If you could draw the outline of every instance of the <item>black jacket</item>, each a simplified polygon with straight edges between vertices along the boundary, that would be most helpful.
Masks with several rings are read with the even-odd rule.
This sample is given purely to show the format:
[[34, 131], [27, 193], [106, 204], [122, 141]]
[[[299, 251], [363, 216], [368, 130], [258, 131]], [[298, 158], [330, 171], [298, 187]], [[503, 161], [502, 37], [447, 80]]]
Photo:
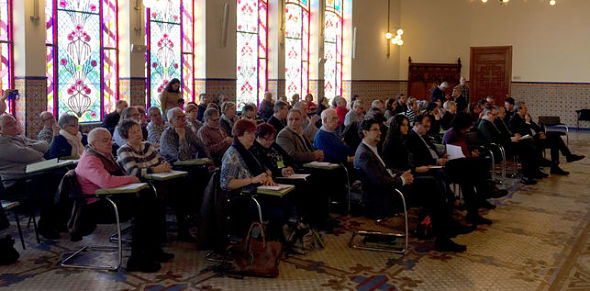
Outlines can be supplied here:
[[[249, 149], [254, 155], [261, 163], [265, 167], [271, 170], [273, 177], [282, 177], [281, 169], [285, 167], [295, 167], [293, 159], [279, 146], [275, 143], [268, 149], [264, 147], [256, 141], [255, 141], [251, 148]], [[279, 160], [282, 160], [283, 164], [281, 166]]]
[[267, 123], [271, 124], [276, 129], [277, 133], [281, 131], [285, 126], [284, 122], [278, 119], [273, 115], [267, 120]]
[[437, 154], [436, 147], [432, 144], [428, 138], [424, 137], [425, 144], [420, 137], [414, 130], [410, 129], [406, 138], [406, 146], [409, 151], [411, 155], [410, 157], [413, 162], [415, 167], [423, 166], [428, 165], [437, 165], [437, 160], [433, 158], [429, 149], [430, 148], [434, 150]]
[[500, 130], [494, 125], [494, 123], [486, 119], [482, 119], [479, 124], [478, 129], [481, 138], [483, 138], [486, 142], [490, 143], [494, 143], [502, 145], [505, 148], [510, 145], [510, 136], [506, 136], [502, 134]]
[[405, 171], [411, 169], [413, 172], [415, 168], [413, 162], [410, 158], [410, 153], [401, 137], [392, 137], [389, 141], [385, 141], [382, 152], [383, 152], [383, 159], [386, 164], [389, 168], [396, 169], [401, 171]]
[[115, 111], [106, 115], [101, 125], [101, 127], [106, 128], [112, 135], [114, 131], [114, 130], [118, 123], [120, 118], [120, 114], [119, 113]]

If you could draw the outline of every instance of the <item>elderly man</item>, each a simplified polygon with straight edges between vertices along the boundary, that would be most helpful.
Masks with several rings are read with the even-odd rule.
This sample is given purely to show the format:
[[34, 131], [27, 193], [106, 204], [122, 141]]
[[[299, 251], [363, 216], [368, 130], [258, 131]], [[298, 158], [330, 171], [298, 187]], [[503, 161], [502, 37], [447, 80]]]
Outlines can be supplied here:
[[290, 156], [291, 156], [296, 164], [301, 164], [313, 161], [322, 161], [324, 158], [324, 153], [320, 150], [314, 150], [311, 143], [303, 134], [303, 130], [301, 126], [302, 120], [302, 116], [300, 110], [291, 110], [288, 112], [287, 123], [287, 127], [280, 131], [277, 137], [276, 143]]
[[259, 116], [264, 120], [268, 120], [271, 116], [273, 113], [274, 102], [273, 101], [272, 93], [268, 92], [266, 92], [264, 96], [264, 98], [261, 102], [259, 106]]
[[34, 196], [32, 200], [42, 206], [41, 219], [39, 222], [39, 232], [47, 238], [52, 239], [59, 238], [59, 233], [55, 226], [52, 211], [53, 200], [55, 191], [63, 173], [49, 174], [35, 177], [32, 181], [27, 181], [25, 171], [26, 165], [44, 160], [43, 156], [48, 151], [49, 146], [46, 142], [33, 140], [21, 135], [19, 122], [12, 116], [6, 114], [0, 116], [0, 176], [5, 190], [6, 196], [0, 198], [4, 200], [21, 200], [27, 197], [22, 197], [23, 193]]
[[273, 110], [273, 114], [267, 121], [267, 123], [271, 124], [279, 133], [285, 126], [285, 121], [287, 117], [287, 114], [289, 110], [289, 106], [286, 102], [282, 101], [277, 101], [274, 105]]
[[371, 108], [369, 109], [376, 109], [380, 110], [383, 115], [385, 111], [385, 103], [381, 100], [376, 99], [378, 100], [373, 100], [371, 104]]
[[219, 122], [220, 126], [225, 132], [229, 137], [233, 137], [233, 133], [232, 132], [234, 124], [237, 118], [236, 117], [236, 104], [233, 102], [226, 101], [228, 102], [224, 102], [221, 106], [221, 109], [222, 115]]
[[116, 103], [116, 110], [113, 112], [106, 115], [102, 123], [101, 127], [108, 129], [111, 134], [113, 134], [115, 128], [119, 121], [121, 113], [124, 109], [128, 107], [128, 103], [124, 100], [118, 100]]
[[163, 132], [166, 128], [166, 126], [163, 119], [159, 108], [154, 106], [149, 108], [148, 112], [150, 120], [147, 126], [148, 136], [148, 140], [151, 144], [160, 146], [159, 145], [160, 138]]
[[204, 157], [208, 156], [207, 152], [203, 144], [191, 130], [187, 130], [187, 126], [186, 117], [183, 111], [179, 108], [174, 108], [168, 111], [167, 115], [170, 125], [162, 134], [160, 141], [160, 153], [168, 163], [172, 163], [178, 160], [189, 160], [196, 156], [197, 157]]
[[461, 76], [459, 82], [459, 84], [454, 87], [460, 90], [460, 96], [464, 97], [466, 104], [469, 104], [470, 98], [469, 91], [469, 87], [466, 82], [466, 78], [463, 76]]
[[310, 118], [307, 113], [308, 107], [308, 103], [306, 102], [299, 102], [294, 105], [292, 109], [300, 111], [302, 116], [302, 123], [301, 128], [302, 126], [304, 136], [308, 139], [308, 140], [313, 141], [318, 130], [317, 126], [315, 124], [317, 120], [315, 120], [317, 117]]
[[323, 125], [317, 133], [313, 143], [314, 148], [324, 151], [324, 160], [333, 163], [352, 163], [354, 159], [354, 153], [341, 139], [336, 133], [338, 126], [338, 121], [339, 119], [335, 109], [328, 109], [323, 111], [321, 115]]
[[204, 117], [205, 121], [204, 126], [198, 131], [198, 137], [203, 143], [212, 157], [216, 165], [220, 165], [222, 157], [226, 151], [231, 145], [233, 141], [233, 138], [227, 135], [223, 129], [221, 128], [219, 123], [220, 119], [219, 112], [214, 108], [208, 108], [205, 112]]
[[364, 109], [361, 100], [357, 100], [353, 102], [352, 110], [347, 113], [345, 117], [344, 124], [344, 126], [348, 126], [353, 123], [362, 121], [364, 117]]
[[37, 136], [37, 140], [46, 142], [50, 145], [55, 135], [56, 136], [59, 135], [59, 128], [55, 119], [51, 112], [45, 111], [40, 114], [40, 118], [43, 125], [43, 129], [39, 132]]
[[[163, 252], [160, 245], [163, 241], [164, 235], [159, 231], [163, 229], [164, 219], [163, 209], [157, 202], [152, 193], [145, 193], [141, 192], [139, 196], [132, 195], [116, 197], [112, 197], [123, 216], [132, 214], [134, 218], [134, 226], [132, 236], [132, 253], [127, 265], [127, 271], [155, 272], [160, 269], [160, 262], [171, 260], [175, 256]], [[111, 153], [112, 149], [112, 139], [110, 133], [105, 128], [95, 128], [89, 134], [88, 138], [89, 146], [84, 152], [76, 168], [75, 173], [83, 194], [93, 195], [100, 188], [112, 188], [140, 182], [137, 177], [125, 175], [123, 170], [114, 159]], [[108, 201], [95, 198], [88, 198], [85, 211], [90, 215], [86, 216], [95, 223], [111, 222], [112, 216], [112, 211]]]
[[441, 102], [441, 104], [445, 102], [446, 100], [445, 101], [446, 90], [447, 90], [449, 86], [447, 82], [445, 81], [440, 84], [440, 85], [436, 87], [432, 90], [431, 95], [430, 101], [433, 102], [440, 100]]

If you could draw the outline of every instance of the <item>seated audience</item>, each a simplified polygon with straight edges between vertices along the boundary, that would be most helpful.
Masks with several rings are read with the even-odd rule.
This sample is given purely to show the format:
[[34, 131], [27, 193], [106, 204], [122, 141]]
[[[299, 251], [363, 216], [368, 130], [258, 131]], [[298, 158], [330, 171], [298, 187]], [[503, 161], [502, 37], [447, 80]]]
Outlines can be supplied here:
[[539, 151], [543, 151], [546, 148], [550, 148], [551, 152], [551, 174], [565, 175], [570, 174], [559, 167], [559, 152], [561, 152], [568, 162], [576, 161], [581, 159], [584, 157], [572, 154], [560, 136], [554, 133], [547, 133], [531, 120], [528, 112], [528, 108], [524, 102], [516, 102], [515, 108], [515, 112], [509, 122], [509, 126], [512, 131], [518, 133], [522, 136], [528, 135], [534, 138], [536, 147]]
[[514, 108], [515, 106], [515, 102], [514, 98], [510, 97], [507, 97], [504, 102], [505, 114], [504, 121], [507, 125], [510, 121], [510, 120], [514, 114], [515, 110]]
[[382, 114], [384, 114], [385, 110], [385, 103], [381, 100], [373, 100], [371, 104], [371, 109], [374, 108], [379, 109]]
[[396, 113], [397, 103], [395, 99], [393, 98], [388, 98], [385, 104], [385, 108], [384, 117], [388, 120], [393, 117]]
[[434, 88], [431, 92], [430, 102], [432, 103], [438, 100], [440, 100], [442, 102], [446, 101], [445, 100], [446, 91], [449, 87], [448, 83], [445, 81], [438, 86]]
[[457, 113], [458, 108], [457, 104], [453, 101], [446, 101], [443, 105], [445, 112], [442, 117], [440, 121], [441, 129], [445, 130], [449, 129], [453, 120]]
[[342, 96], [337, 96], [333, 99], [336, 104], [335, 108], [337, 115], [339, 119], [337, 125], [338, 127], [343, 124], [346, 116], [349, 110], [346, 108], [347, 102]]
[[187, 130], [187, 126], [186, 117], [183, 111], [179, 108], [172, 108], [168, 113], [169, 126], [162, 134], [160, 141], [160, 153], [169, 164], [179, 160], [183, 161], [201, 157], [207, 157], [208, 154], [203, 144], [191, 130]]
[[[112, 198], [117, 204], [120, 213], [124, 216], [132, 214], [134, 225], [132, 233], [131, 256], [127, 264], [127, 271], [156, 272], [160, 269], [160, 262], [170, 261], [174, 256], [163, 251], [160, 245], [163, 241], [164, 234], [158, 233], [163, 230], [164, 216], [163, 210], [154, 199], [153, 193], [141, 193], [138, 197], [134, 195], [124, 195]], [[84, 152], [76, 168], [75, 172], [83, 194], [93, 195], [100, 188], [112, 188], [140, 182], [136, 176], [126, 176], [114, 159], [111, 153], [112, 149], [112, 139], [109, 132], [103, 128], [95, 128], [89, 134], [88, 141], [90, 146]], [[112, 220], [112, 206], [105, 199], [88, 198], [85, 210], [87, 217], [97, 223], [103, 223]]]
[[[354, 165], [364, 178], [366, 210], [370, 217], [381, 219], [393, 216], [400, 205], [394, 190], [399, 189], [412, 205], [417, 201], [432, 218], [432, 226], [436, 235], [435, 248], [440, 251], [464, 252], [467, 247], [455, 243], [447, 237], [451, 234], [451, 219], [448, 214], [449, 210], [440, 189], [437, 190], [438, 184], [431, 178], [425, 179], [414, 187], [414, 177], [410, 171], [403, 172], [387, 168], [377, 149], [377, 144], [381, 138], [380, 123], [374, 120], [364, 120], [361, 124], [363, 139], [356, 152], [354, 160]], [[472, 230], [472, 228], [455, 226], [455, 234], [466, 233]]]
[[411, 98], [408, 98], [407, 105], [408, 109], [405, 112], [405, 114], [409, 121], [411, 126], [414, 123], [415, 119], [415, 118], [419, 113], [417, 101], [418, 100], [413, 97], [409, 97]]
[[46, 142], [51, 145], [53, 138], [59, 134], [59, 128], [55, 118], [51, 112], [45, 111], [40, 114], [40, 118], [43, 125], [42, 129], [37, 135], [37, 140]]
[[407, 103], [408, 98], [402, 93], [401, 93], [397, 95], [395, 100], [396, 104], [394, 108], [395, 108], [394, 112], [395, 114], [404, 113], [406, 112], [408, 108]]
[[312, 94], [307, 94], [304, 100], [307, 104], [308, 111], [307, 114], [310, 115], [316, 112], [317, 106], [313, 101], [313, 99], [314, 99]]
[[205, 111], [204, 118], [205, 122], [203, 128], [202, 126], [198, 133], [198, 137], [202, 142], [213, 159], [216, 165], [220, 165], [221, 159], [226, 151], [231, 145], [233, 141], [233, 138], [227, 135], [224, 130], [220, 126], [220, 120], [219, 113], [216, 109], [210, 108]]
[[296, 164], [301, 164], [313, 161], [322, 161], [324, 158], [324, 153], [320, 150], [314, 150], [311, 143], [303, 134], [303, 130], [301, 126], [302, 120], [302, 113], [298, 110], [290, 110], [287, 117], [287, 127], [286, 127], [278, 133], [276, 143], [290, 156], [291, 156]]
[[210, 102], [208, 95], [206, 93], [203, 93], [199, 94], [199, 102], [197, 115], [196, 119], [201, 122], [203, 122], [203, 117], [204, 113], [207, 108], [207, 107]]
[[[321, 111], [322, 113], [325, 109], [329, 108], [329, 99], [326, 97], [319, 97], [318, 101], [318, 105], [316, 110], [315, 113], [318, 117], [321, 116]], [[316, 126], [321, 127], [321, 123], [320, 125], [316, 124]], [[321, 122], [320, 120], [319, 122]]]
[[294, 105], [292, 109], [300, 111], [302, 116], [302, 123], [301, 128], [302, 126], [304, 136], [309, 140], [312, 141], [315, 137], [315, 136], [318, 131], [318, 129], [315, 124], [315, 119], [314, 121], [315, 116], [311, 118], [306, 114], [307, 108], [307, 103], [303, 102], [299, 102]]
[[293, 94], [291, 98], [291, 101], [289, 105], [292, 106], [297, 103], [300, 102], [301, 102], [301, 98], [300, 95], [296, 93], [297, 94]]
[[250, 120], [256, 122], [256, 113], [255, 106], [254, 106], [250, 104], [244, 104], [244, 106], [242, 108], [241, 119], [245, 119]]
[[264, 120], [268, 120], [272, 115], [274, 113], [273, 110], [274, 105], [272, 93], [266, 91], [263, 99], [260, 103], [259, 108], [259, 116]]
[[364, 116], [364, 109], [361, 100], [357, 100], [353, 102], [352, 110], [351, 110], [346, 114], [344, 122], [344, 126], [348, 126], [353, 123], [360, 122], [363, 120]]
[[317, 133], [313, 143], [313, 147], [319, 150], [322, 150], [324, 154], [324, 161], [341, 164], [352, 163], [354, 159], [354, 152], [342, 140], [337, 134], [336, 131], [338, 127], [339, 117], [335, 109], [326, 109], [322, 114], [322, 126]]
[[274, 106], [273, 109], [273, 115], [267, 120], [267, 124], [268, 123], [275, 127], [275, 128], [279, 133], [285, 126], [285, 121], [287, 117], [287, 114], [289, 110], [289, 105], [286, 103], [282, 101], [277, 101]]
[[188, 128], [192, 131], [193, 134], [197, 135], [199, 131], [203, 124], [202, 122], [197, 119], [197, 114], [199, 110], [199, 108], [197, 104], [193, 102], [189, 102], [185, 108], [186, 120]]
[[[137, 109], [138, 108], [131, 106], [133, 107], [128, 107], [124, 109], [121, 113], [121, 118], [120, 116], [119, 123], [120, 123], [124, 120], [131, 119], [141, 124], [141, 115]], [[113, 133], [113, 141], [116, 146], [119, 147], [125, 144], [126, 143], [124, 139], [119, 135], [119, 131], [115, 126], [115, 130]], [[144, 140], [148, 138], [148, 133], [147, 129], [142, 127], [142, 131], [144, 139]]]
[[78, 119], [75, 115], [65, 114], [60, 117], [58, 122], [59, 128], [59, 135], [54, 137], [49, 149], [45, 156], [48, 159], [69, 157], [78, 159], [83, 154], [88, 138], [79, 131], [78, 123]]
[[165, 114], [172, 108], [180, 107], [178, 101], [182, 99], [182, 95], [180, 91], [181, 83], [179, 79], [174, 78], [168, 82], [161, 92], [159, 96], [160, 105], [162, 110], [162, 113]]
[[220, 123], [220, 127], [224, 130], [227, 136], [232, 137], [233, 137], [232, 131], [234, 122], [235, 122], [236, 118], [236, 106], [234, 102], [224, 102], [221, 106], [222, 115], [219, 122]]
[[25, 181], [27, 177], [25, 170], [27, 164], [44, 161], [43, 157], [49, 147], [47, 143], [43, 141], [39, 141], [30, 139], [21, 134], [21, 127], [18, 122], [11, 114], [0, 115], [0, 177], [5, 190], [5, 195], [0, 198], [3, 200], [14, 201], [22, 200], [29, 197], [41, 206], [41, 217], [39, 221], [39, 233], [49, 239], [55, 239], [59, 238], [59, 233], [56, 227], [54, 219], [54, 215], [52, 207], [57, 186], [63, 173], [52, 173], [36, 177], [30, 182]]
[[[522, 164], [523, 172], [522, 183], [530, 185], [537, 183], [535, 178], [541, 178], [545, 175], [538, 170], [539, 161], [537, 159], [537, 151], [535, 146], [531, 141], [521, 140], [521, 135], [516, 133], [512, 136], [505, 135], [495, 126], [494, 121], [497, 117], [498, 113], [496, 108], [490, 106], [485, 108], [482, 112], [482, 117], [478, 127], [478, 131], [481, 137], [488, 143], [493, 143], [501, 145], [505, 149], [507, 154], [517, 154], [520, 158]], [[495, 157], [500, 157], [500, 153], [495, 153]]]
[[154, 106], [149, 108], [148, 112], [150, 120], [146, 128], [148, 132], [148, 137], [147, 141], [153, 145], [159, 147], [159, 141], [162, 134], [166, 127], [159, 108]]
[[126, 108], [128, 107], [128, 105], [127, 101], [121, 99], [116, 102], [116, 110], [113, 112], [106, 115], [102, 122], [101, 127], [106, 128], [111, 134], [114, 132], [115, 128], [119, 121], [121, 112]]

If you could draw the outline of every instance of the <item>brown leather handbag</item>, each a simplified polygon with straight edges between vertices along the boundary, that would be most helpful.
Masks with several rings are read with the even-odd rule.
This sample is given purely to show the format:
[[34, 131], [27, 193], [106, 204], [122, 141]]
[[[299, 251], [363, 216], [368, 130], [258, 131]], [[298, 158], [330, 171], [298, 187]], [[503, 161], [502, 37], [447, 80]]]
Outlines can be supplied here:
[[[236, 245], [228, 247], [228, 256], [232, 261], [230, 269], [232, 273], [236, 273], [249, 276], [268, 277], [277, 277], [279, 274], [278, 264], [282, 253], [282, 244], [277, 241], [267, 241], [265, 237], [263, 225], [255, 221], [250, 227], [246, 239]], [[250, 237], [254, 228], [260, 229], [260, 236], [261, 240]]]

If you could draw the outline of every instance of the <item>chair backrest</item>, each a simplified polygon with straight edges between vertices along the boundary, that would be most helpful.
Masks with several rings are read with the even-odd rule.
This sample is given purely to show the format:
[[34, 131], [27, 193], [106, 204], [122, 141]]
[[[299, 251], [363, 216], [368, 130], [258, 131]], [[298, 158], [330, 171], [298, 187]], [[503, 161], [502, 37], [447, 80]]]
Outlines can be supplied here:
[[539, 124], [545, 125], [546, 126], [550, 126], [557, 125], [561, 123], [560, 118], [559, 116], [539, 116]]
[[578, 121], [590, 121], [590, 109], [579, 109], [581, 110], [576, 110], [576, 112], [578, 116]]

